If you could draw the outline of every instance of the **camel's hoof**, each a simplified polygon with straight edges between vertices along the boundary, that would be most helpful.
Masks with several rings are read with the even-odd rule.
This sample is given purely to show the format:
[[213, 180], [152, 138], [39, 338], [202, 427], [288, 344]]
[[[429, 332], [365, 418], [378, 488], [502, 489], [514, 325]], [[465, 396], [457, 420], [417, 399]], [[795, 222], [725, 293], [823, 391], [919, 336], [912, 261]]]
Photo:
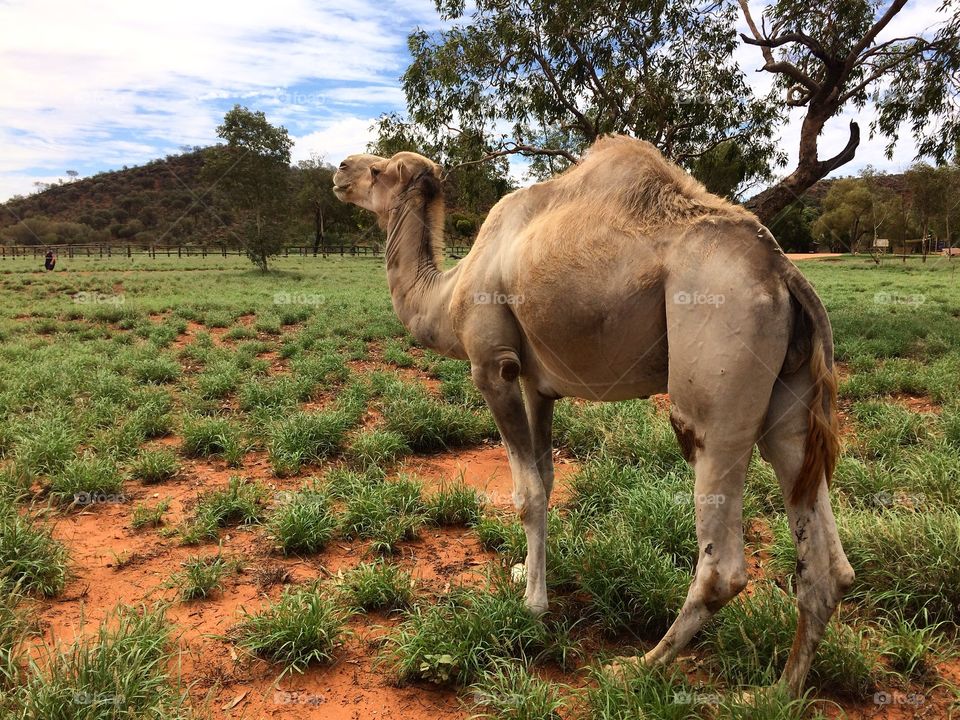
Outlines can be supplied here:
[[634, 657], [623, 656], [615, 659], [603, 667], [602, 672], [612, 679], [619, 681], [624, 680], [627, 673], [636, 669], [644, 664], [644, 658], [633, 656]]
[[548, 609], [548, 602], [532, 602], [528, 600], [524, 602], [527, 610], [533, 617], [540, 617], [547, 613]]

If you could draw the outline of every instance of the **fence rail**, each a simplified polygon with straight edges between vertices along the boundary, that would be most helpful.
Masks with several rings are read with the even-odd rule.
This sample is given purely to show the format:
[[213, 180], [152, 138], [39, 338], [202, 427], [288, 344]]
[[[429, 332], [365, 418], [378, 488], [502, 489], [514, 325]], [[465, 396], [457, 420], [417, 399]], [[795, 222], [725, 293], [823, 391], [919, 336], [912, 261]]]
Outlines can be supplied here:
[[[23, 258], [43, 259], [47, 251], [53, 250], [59, 258], [93, 258], [132, 257], [136, 256], [153, 258], [162, 257], [226, 257], [230, 255], [243, 256], [244, 250], [240, 248], [180, 245], [174, 246], [149, 246], [98, 244], [84, 245], [30, 245], [26, 246], [0, 245], [0, 260]], [[315, 252], [312, 245], [285, 246], [279, 253], [284, 257], [322, 257], [333, 255], [344, 257], [380, 257], [383, 251], [376, 247], [341, 244], [339, 245], [326, 245]], [[454, 258], [464, 257], [471, 248], [462, 246], [445, 247], [445, 254]]]

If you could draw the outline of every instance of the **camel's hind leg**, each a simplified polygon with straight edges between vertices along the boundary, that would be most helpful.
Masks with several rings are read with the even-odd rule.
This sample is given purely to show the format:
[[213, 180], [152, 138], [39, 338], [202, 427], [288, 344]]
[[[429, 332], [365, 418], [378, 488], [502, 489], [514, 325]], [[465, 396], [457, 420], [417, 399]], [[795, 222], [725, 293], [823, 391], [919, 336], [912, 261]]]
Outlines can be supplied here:
[[695, 572], [684, 603], [677, 618], [662, 639], [643, 659], [644, 663], [667, 663], [674, 659], [706, 621], [744, 588], [748, 581], [744, 551], [742, 527], [743, 489], [746, 469], [754, 442], [753, 435], [729, 441], [716, 433], [702, 432], [703, 424], [690, 426], [681, 412], [674, 408], [671, 417], [682, 445], [695, 469], [696, 476], [694, 500], [699, 555]]
[[[698, 269], [692, 278], [679, 277], [667, 287], [668, 338], [670, 347], [668, 389], [671, 401], [671, 421], [686, 458], [695, 470], [695, 510], [699, 555], [694, 575], [678, 617], [658, 644], [643, 658], [644, 663], [670, 662], [713, 615], [747, 586], [748, 578], [744, 550], [742, 520], [743, 494], [746, 470], [766, 416], [771, 394], [789, 344], [789, 297], [784, 289], [761, 293], [751, 284], [729, 286], [712, 282], [710, 278], [740, 277], [751, 270], [718, 253], [709, 261], [717, 266]], [[687, 290], [691, 286], [699, 289], [696, 299], [705, 298], [708, 304], [698, 304]]]
[[854, 573], [842, 549], [825, 482], [821, 482], [813, 501], [792, 502], [793, 486], [803, 463], [808, 421], [808, 405], [814, 392], [808, 367], [804, 365], [796, 372], [776, 382], [763, 434], [758, 444], [762, 455], [774, 467], [784, 496], [791, 530], [797, 550], [797, 580], [798, 624], [795, 639], [781, 680], [793, 696], [801, 694], [806, 676], [827, 624], [844, 594], [853, 583]]
[[[678, 654], [707, 620], [746, 587], [748, 580], [743, 539], [742, 518], [743, 494], [746, 471], [763, 420], [774, 379], [761, 363], [744, 363], [738, 370], [731, 364], [719, 378], [718, 368], [691, 367], [691, 363], [707, 365], [711, 357], [686, 362], [676, 371], [671, 363], [670, 395], [672, 404], [671, 420], [685, 456], [694, 468], [696, 477], [694, 494], [699, 555], [693, 579], [679, 615], [660, 642], [644, 658], [644, 663], [667, 663]], [[703, 383], [694, 384], [689, 378], [703, 378]]]

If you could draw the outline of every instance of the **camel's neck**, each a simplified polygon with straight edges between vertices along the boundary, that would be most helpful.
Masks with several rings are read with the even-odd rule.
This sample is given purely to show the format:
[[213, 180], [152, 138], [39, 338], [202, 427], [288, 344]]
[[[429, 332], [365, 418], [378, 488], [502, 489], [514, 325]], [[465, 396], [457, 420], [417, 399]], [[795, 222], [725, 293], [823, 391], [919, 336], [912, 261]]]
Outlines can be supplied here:
[[416, 193], [412, 193], [388, 214], [386, 226], [387, 236], [386, 254], [388, 283], [394, 308], [400, 320], [419, 343], [443, 355], [463, 358], [463, 351], [453, 329], [448, 307], [459, 268], [444, 272], [438, 267], [442, 260], [443, 200], [441, 195], [429, 201]]

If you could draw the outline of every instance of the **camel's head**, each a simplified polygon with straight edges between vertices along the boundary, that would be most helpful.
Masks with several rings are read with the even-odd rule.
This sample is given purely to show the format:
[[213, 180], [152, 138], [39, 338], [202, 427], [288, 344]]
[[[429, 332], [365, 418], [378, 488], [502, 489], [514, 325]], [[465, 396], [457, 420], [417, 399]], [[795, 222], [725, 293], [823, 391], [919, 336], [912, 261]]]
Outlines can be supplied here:
[[348, 156], [343, 162], [334, 176], [334, 192], [340, 200], [352, 203], [382, 216], [395, 206], [398, 195], [412, 189], [418, 189], [428, 201], [436, 196], [440, 189], [440, 167], [430, 160], [418, 154], [410, 152], [400, 152], [388, 159], [366, 154]]
[[333, 192], [340, 201], [356, 204], [367, 209], [371, 209], [364, 204], [363, 200], [368, 197], [373, 177], [370, 171], [372, 165], [385, 160], [385, 158], [370, 154], [356, 154], [349, 156], [342, 161], [333, 177]]

